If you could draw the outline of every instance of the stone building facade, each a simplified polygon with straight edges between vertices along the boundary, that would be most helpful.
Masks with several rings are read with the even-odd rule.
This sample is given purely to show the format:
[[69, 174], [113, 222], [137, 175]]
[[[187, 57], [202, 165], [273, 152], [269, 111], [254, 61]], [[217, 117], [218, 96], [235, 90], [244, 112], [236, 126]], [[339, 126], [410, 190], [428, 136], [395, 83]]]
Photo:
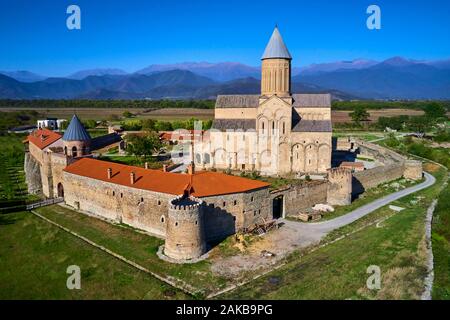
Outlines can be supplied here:
[[292, 94], [291, 87], [291, 57], [277, 28], [276, 27], [262, 57], [261, 90], [261, 95], [238, 95], [218, 96], [215, 107], [215, 117], [208, 141], [195, 146], [196, 164], [209, 168], [240, 170], [256, 170], [265, 175], [285, 175], [293, 173], [318, 173], [325, 174], [331, 166], [332, 137], [331, 114], [331, 96], [327, 94]]

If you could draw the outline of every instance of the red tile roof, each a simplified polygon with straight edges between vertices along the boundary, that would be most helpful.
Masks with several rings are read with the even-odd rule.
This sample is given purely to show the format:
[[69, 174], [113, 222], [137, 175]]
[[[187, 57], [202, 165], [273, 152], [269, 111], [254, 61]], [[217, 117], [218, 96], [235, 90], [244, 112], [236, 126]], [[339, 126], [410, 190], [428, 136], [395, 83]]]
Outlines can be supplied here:
[[36, 146], [41, 149], [43, 149], [52, 144], [58, 140], [61, 139], [62, 136], [58, 133], [48, 129], [44, 128], [45, 129], [39, 129], [34, 131], [29, 135], [25, 141], [26, 142], [30, 142], [34, 144]]
[[357, 168], [364, 168], [364, 163], [360, 162], [342, 162], [340, 165], [340, 167]]
[[[239, 193], [262, 188], [270, 186], [269, 184], [259, 181], [228, 175], [221, 173], [205, 171], [201, 171], [197, 172], [192, 175], [187, 174], [173, 173], [156, 170], [147, 169], [88, 158], [83, 158], [73, 163], [64, 169], [64, 171], [77, 175], [134, 188], [176, 195], [180, 195], [184, 193], [185, 189], [190, 186], [193, 195], [197, 197], [203, 197]], [[131, 184], [130, 173], [135, 172], [135, 183]], [[112, 177], [108, 180], [108, 168], [112, 168]]]

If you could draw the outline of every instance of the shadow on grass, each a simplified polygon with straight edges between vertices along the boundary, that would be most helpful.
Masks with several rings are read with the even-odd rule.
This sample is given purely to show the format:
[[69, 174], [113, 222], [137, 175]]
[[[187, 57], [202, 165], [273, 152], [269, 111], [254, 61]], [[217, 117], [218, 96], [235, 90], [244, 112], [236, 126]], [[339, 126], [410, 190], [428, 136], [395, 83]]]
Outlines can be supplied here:
[[9, 225], [17, 223], [19, 221], [23, 220], [23, 215], [18, 215], [18, 212], [14, 212], [16, 213], [0, 214], [0, 225]]

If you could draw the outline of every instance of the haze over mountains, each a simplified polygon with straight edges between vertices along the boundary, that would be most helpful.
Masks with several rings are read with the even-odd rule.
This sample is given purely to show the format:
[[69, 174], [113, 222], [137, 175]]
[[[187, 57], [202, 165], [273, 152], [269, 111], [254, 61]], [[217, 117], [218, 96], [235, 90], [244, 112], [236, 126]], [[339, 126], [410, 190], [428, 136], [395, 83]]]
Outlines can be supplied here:
[[[133, 73], [128, 73], [123, 70], [115, 68], [83, 70], [62, 78], [49, 78], [26, 71], [6, 72], [0, 71], [0, 98], [19, 99], [157, 99], [165, 98], [178, 99], [198, 98], [200, 99], [213, 98], [219, 94], [257, 94], [260, 90], [260, 68], [233, 62], [212, 63], [204, 62], [187, 62], [174, 64], [158, 65], [154, 64]], [[396, 57], [381, 62], [362, 59], [316, 64], [301, 68], [292, 68], [292, 86], [294, 92], [331, 92], [335, 99], [450, 99], [450, 60], [432, 61], [420, 61]]]

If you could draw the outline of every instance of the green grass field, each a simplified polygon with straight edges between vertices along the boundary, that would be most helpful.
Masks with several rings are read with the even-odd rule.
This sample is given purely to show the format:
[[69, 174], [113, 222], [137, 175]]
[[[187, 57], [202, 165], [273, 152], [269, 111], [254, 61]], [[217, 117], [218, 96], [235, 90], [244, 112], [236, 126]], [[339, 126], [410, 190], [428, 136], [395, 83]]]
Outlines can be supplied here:
[[[87, 244], [83, 241], [36, 217], [27, 212], [0, 215], [0, 299], [185, 299], [190, 297], [147, 274], [138, 270]], [[81, 270], [81, 290], [68, 290], [66, 284], [68, 275], [66, 271], [69, 265], [78, 265]]]
[[199, 262], [194, 264], [172, 264], [159, 259], [156, 253], [159, 247], [163, 244], [163, 240], [145, 234], [139, 233], [130, 227], [115, 225], [56, 205], [37, 209], [37, 212], [67, 228], [121, 255], [162, 276], [166, 276], [181, 280], [189, 286], [193, 286], [192, 291], [198, 291], [198, 295], [206, 294], [224, 287], [228, 280], [217, 276], [214, 276], [210, 270], [210, 263], [208, 260]]
[[[395, 214], [386, 207], [382, 208], [371, 214], [355, 222], [328, 235], [325, 241], [329, 241], [356, 230], [364, 225], [385, 217], [390, 217], [378, 225], [374, 224], [343, 239], [306, 255], [293, 254], [285, 266], [218, 298], [235, 299], [418, 299], [423, 290], [422, 280], [425, 276], [424, 221], [426, 210], [432, 200], [439, 192], [445, 173], [441, 170], [435, 174], [440, 181], [433, 187], [394, 202], [393, 204], [407, 208], [400, 213]], [[381, 290], [375, 291], [366, 289], [366, 281], [369, 276], [366, 272], [370, 265], [378, 265], [381, 269]], [[413, 202], [419, 194], [425, 198], [417, 203]]]
[[27, 194], [27, 187], [25, 182], [24, 169], [24, 147], [22, 141], [25, 137], [25, 135], [18, 135], [13, 134], [7, 135], [0, 136], [0, 143], [2, 146], [2, 152], [0, 152], [0, 208], [2, 202], [16, 200], [30, 201], [39, 199], [37, 197]]

